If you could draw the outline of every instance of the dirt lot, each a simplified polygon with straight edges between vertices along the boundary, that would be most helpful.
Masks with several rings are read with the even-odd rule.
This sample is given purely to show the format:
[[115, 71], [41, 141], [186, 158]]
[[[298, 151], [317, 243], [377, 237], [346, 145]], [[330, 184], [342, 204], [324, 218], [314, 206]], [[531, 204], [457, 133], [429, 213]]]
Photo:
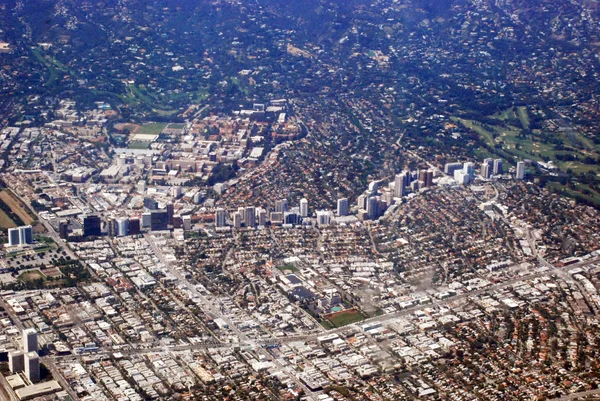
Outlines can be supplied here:
[[15, 214], [27, 225], [31, 224], [34, 220], [25, 207], [17, 198], [15, 198], [11, 192], [7, 190], [2, 190], [4, 191], [0, 191], [0, 198], [4, 203], [10, 207], [14, 214]]

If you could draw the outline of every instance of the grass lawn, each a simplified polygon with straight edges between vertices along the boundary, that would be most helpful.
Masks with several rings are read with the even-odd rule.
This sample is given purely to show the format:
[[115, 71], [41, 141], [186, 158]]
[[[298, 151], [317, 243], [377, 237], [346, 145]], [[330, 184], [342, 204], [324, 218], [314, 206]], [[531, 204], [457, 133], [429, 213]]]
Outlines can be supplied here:
[[522, 106], [518, 107], [517, 112], [519, 119], [524, 129], [529, 129], [530, 125], [530, 121], [526, 106]]
[[141, 126], [140, 127], [136, 133], [141, 134], [148, 134], [157, 135], [161, 133], [167, 125], [167, 123], [151, 123], [149, 124], [145, 124]]
[[133, 141], [128, 144], [128, 148], [133, 149], [148, 149], [149, 147], [149, 143], [145, 142]]
[[282, 266], [278, 266], [277, 268], [282, 271], [288, 271], [295, 272], [299, 270], [292, 264], [289, 263]]
[[334, 327], [339, 327], [358, 322], [364, 320], [365, 318], [362, 313], [356, 310], [352, 309], [353, 310], [348, 310], [335, 313], [327, 315], [326, 318]]

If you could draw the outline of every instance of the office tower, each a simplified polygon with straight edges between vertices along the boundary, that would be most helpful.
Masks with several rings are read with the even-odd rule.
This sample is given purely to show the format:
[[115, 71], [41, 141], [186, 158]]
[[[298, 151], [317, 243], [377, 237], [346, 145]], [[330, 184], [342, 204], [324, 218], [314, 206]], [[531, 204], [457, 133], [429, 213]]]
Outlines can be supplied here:
[[83, 218], [83, 233], [84, 237], [93, 236], [101, 236], [101, 218], [97, 215], [89, 215]]
[[303, 217], [308, 217], [308, 201], [306, 198], [302, 198], [300, 201], [300, 216]]
[[117, 220], [112, 218], [107, 221], [107, 234], [109, 237], [113, 237], [117, 236], [118, 233]]
[[117, 236], [127, 236], [129, 233], [129, 220], [125, 218], [121, 218], [116, 221], [117, 229]]
[[403, 181], [404, 187], [408, 187], [412, 181], [412, 177], [410, 171], [406, 170], [403, 172], [404, 176]]
[[330, 225], [331, 221], [331, 213], [327, 211], [318, 211], [316, 212], [317, 218], [317, 225], [320, 226], [326, 226]]
[[215, 213], [215, 225], [217, 228], [220, 227], [224, 227], [226, 226], [227, 214], [226, 210], [222, 208], [218, 208]]
[[281, 223], [283, 219], [283, 213], [279, 212], [272, 212], [270, 215], [270, 220], [272, 224], [281, 224]]
[[302, 218], [297, 212], [294, 211], [284, 212], [284, 224], [289, 224], [294, 225], [301, 224]]
[[129, 234], [132, 235], [137, 235], [141, 233], [140, 224], [140, 219], [138, 218], [131, 218], [133, 219], [129, 219]]
[[22, 335], [23, 349], [26, 353], [38, 350], [38, 335], [36, 330], [32, 328], [28, 328], [23, 330]]
[[186, 215], [181, 218], [182, 224], [184, 230], [187, 231], [191, 230], [192, 223], [191, 221], [191, 217], [190, 215]]
[[525, 173], [525, 163], [522, 161], [521, 161], [517, 163], [516, 174], [516, 179], [520, 180], [524, 179]]
[[19, 235], [19, 229], [17, 228], [12, 228], [8, 229], [8, 235], [9, 245], [12, 246], [16, 246], [20, 244]]
[[168, 220], [167, 220], [169, 225], [173, 225], [174, 207], [175, 206], [171, 203], [168, 203], [166, 206], [166, 210], [168, 218]]
[[499, 175], [503, 174], [502, 159], [495, 159], [493, 162], [493, 175]]
[[265, 226], [267, 221], [267, 214], [266, 210], [262, 209], [259, 209], [258, 214], [258, 224], [261, 226]]
[[288, 211], [288, 202], [286, 198], [276, 201], [275, 206], [275, 212], [281, 213], [283, 215], [284, 212]]
[[182, 188], [179, 186], [175, 186], [171, 187], [171, 197], [175, 199], [178, 199], [182, 194]]
[[425, 174], [425, 186], [427, 187], [431, 187], [433, 184], [434, 171], [432, 170], [427, 170]]
[[395, 174], [394, 185], [394, 196], [397, 197], [401, 197], [403, 196], [404, 182], [405, 178], [404, 174], [397, 174], [396, 176]]
[[459, 170], [463, 168], [463, 164], [458, 162], [453, 162], [455, 163], [446, 163], [444, 167], [444, 173], [449, 175], [453, 176], [455, 171]]
[[463, 172], [468, 175], [470, 180], [471, 180], [474, 178], [475, 172], [475, 168], [474, 163], [470, 162], [466, 162], [463, 166]]
[[28, 379], [33, 383], [40, 381], [40, 362], [38, 353], [34, 351], [25, 353], [24, 358], [25, 370], [25, 374]]
[[468, 184], [470, 182], [470, 178], [468, 174], [467, 174], [462, 170], [455, 170], [454, 173], [454, 178], [459, 184], [464, 185]]
[[366, 210], [367, 204], [367, 196], [363, 195], [360, 195], [357, 199], [357, 205], [359, 210]]
[[33, 231], [32, 226], [28, 225], [29, 226], [22, 226], [14, 228], [9, 229], [8, 232], [9, 241], [9, 245], [13, 246], [18, 245], [33, 244]]
[[141, 180], [137, 182], [136, 187], [136, 192], [140, 194], [144, 194], [146, 189], [146, 182], [147, 181]]
[[151, 213], [149, 212], [144, 212], [146, 213], [142, 213], [141, 226], [145, 228], [150, 227], [151, 225]]
[[373, 196], [372, 196], [368, 198], [367, 207], [367, 215], [369, 219], [373, 220], [377, 218], [378, 216], [378, 205], [379, 201], [377, 197]]
[[62, 239], [68, 239], [68, 235], [69, 221], [67, 220], [63, 220], [59, 222], [59, 237]]
[[169, 216], [166, 210], [155, 210], [150, 213], [150, 229], [153, 231], [167, 230], [168, 226]]
[[25, 370], [24, 352], [19, 350], [9, 352], [8, 359], [9, 357], [9, 368], [12, 373], [16, 373], [21, 372]]
[[149, 210], [157, 210], [158, 208], [158, 202], [150, 198], [144, 198], [144, 207]]
[[250, 206], [245, 208], [244, 221], [246, 225], [246, 227], [252, 228], [256, 226], [256, 212], [254, 207]]
[[368, 186], [369, 193], [373, 195], [376, 194], [379, 189], [379, 181], [374, 181], [370, 183], [369, 184], [369, 188]]
[[234, 211], [232, 221], [233, 219], [233, 224], [234, 228], [238, 229], [241, 228], [242, 224], [242, 216], [240, 212], [235, 212]]
[[342, 216], [346, 216], [348, 215], [349, 207], [348, 199], [346, 198], [341, 198], [337, 200], [337, 215], [341, 217]]
[[486, 179], [488, 179], [490, 176], [490, 167], [488, 163], [484, 162], [481, 166], [481, 176]]
[[418, 180], [424, 182], [422, 183], [426, 183], [427, 177], [427, 170], [419, 170], [418, 175]]
[[193, 197], [193, 202], [196, 204], [200, 204], [202, 202], [203, 198], [202, 194], [199, 192], [197, 192]]
[[387, 206], [392, 204], [393, 202], [393, 193], [389, 190], [384, 190], [381, 196], [381, 200], [385, 203], [386, 207], [379, 210], [383, 210], [387, 209]]
[[491, 170], [492, 172], [494, 161], [492, 158], [485, 158], [483, 162], [483, 163], [487, 164], [490, 168], [490, 172]]

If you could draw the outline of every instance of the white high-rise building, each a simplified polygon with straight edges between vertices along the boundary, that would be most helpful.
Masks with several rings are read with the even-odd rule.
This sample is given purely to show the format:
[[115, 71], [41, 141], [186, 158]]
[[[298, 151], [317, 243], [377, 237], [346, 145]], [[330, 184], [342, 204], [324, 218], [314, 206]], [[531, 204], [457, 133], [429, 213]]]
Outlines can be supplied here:
[[405, 188], [406, 174], [398, 174], [395, 176], [394, 185], [394, 197], [398, 198], [403, 197], [406, 193]]
[[493, 162], [493, 175], [499, 175], [503, 173], [502, 163], [502, 159], [495, 159]]
[[322, 211], [322, 210], [316, 212], [317, 218], [317, 225], [320, 226], [329, 226], [331, 223], [331, 212], [327, 211]]
[[20, 244], [19, 237], [19, 229], [17, 228], [9, 228], [8, 231], [8, 235], [9, 245], [12, 246], [16, 246]]
[[38, 334], [36, 330], [37, 329], [29, 328], [23, 330], [22, 337], [23, 345], [23, 349], [26, 353], [33, 352], [38, 350]]
[[520, 180], [524, 179], [525, 173], [525, 163], [522, 161], [521, 161], [517, 163], [516, 174], [516, 179]]
[[218, 227], [224, 227], [226, 226], [227, 214], [226, 210], [222, 208], [218, 208], [216, 211], [215, 216], [215, 226]]
[[302, 198], [300, 201], [300, 216], [304, 218], [307, 217], [308, 217], [308, 201], [306, 198]]
[[117, 235], [120, 236], [127, 236], [129, 233], [129, 220], [125, 218], [122, 218], [117, 220]]
[[346, 198], [341, 198], [337, 200], [337, 215], [340, 217], [349, 215], [348, 214], [349, 206], [348, 199]]

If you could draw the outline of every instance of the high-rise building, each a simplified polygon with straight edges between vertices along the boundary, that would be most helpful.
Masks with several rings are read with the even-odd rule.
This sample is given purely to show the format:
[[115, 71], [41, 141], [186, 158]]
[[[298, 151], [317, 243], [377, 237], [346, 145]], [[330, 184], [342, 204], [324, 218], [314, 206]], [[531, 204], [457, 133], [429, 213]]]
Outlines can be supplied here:
[[288, 211], [288, 202], [286, 198], [276, 201], [275, 206], [275, 211], [280, 213], [283, 215], [284, 212]]
[[499, 175], [503, 174], [502, 159], [495, 159], [493, 162], [493, 175]]
[[226, 226], [227, 214], [226, 210], [222, 208], [218, 208], [215, 213], [215, 225], [217, 228], [220, 227], [224, 227]]
[[246, 227], [252, 228], [256, 226], [256, 212], [255, 207], [251, 206], [245, 208], [244, 221], [246, 225]]
[[373, 181], [369, 183], [369, 187], [368, 188], [369, 192], [371, 195], [375, 195], [379, 189], [380, 182], [378, 181]]
[[281, 224], [283, 220], [283, 213], [279, 212], [272, 212], [270, 215], [270, 220], [272, 224]]
[[166, 206], [166, 210], [168, 218], [168, 225], [173, 225], [174, 207], [175, 206], [171, 203], [168, 203]]
[[300, 216], [303, 217], [308, 217], [308, 201], [306, 198], [302, 198], [300, 201]]
[[23, 349], [26, 353], [38, 350], [38, 335], [37, 330], [33, 328], [23, 329], [22, 335]]
[[467, 175], [468, 175], [470, 180], [472, 180], [474, 178], [475, 172], [475, 168], [474, 163], [470, 162], [465, 162], [463, 166], [463, 172]]
[[127, 236], [129, 233], [129, 219], [125, 218], [121, 218], [116, 221], [117, 229], [117, 236]]
[[261, 226], [265, 226], [267, 222], [267, 214], [266, 210], [262, 209], [259, 209], [258, 214], [258, 224]]
[[25, 370], [25, 374], [28, 379], [33, 383], [40, 381], [40, 362], [38, 353], [34, 351], [25, 353], [24, 358]]
[[20, 245], [19, 234], [19, 229], [17, 228], [9, 228], [8, 231], [8, 235], [9, 245], [11, 246], [15, 246]]
[[108, 220], [107, 225], [107, 233], [109, 237], [113, 237], [117, 236], [118, 232], [117, 220], [112, 218]]
[[142, 213], [141, 224], [142, 227], [146, 228], [151, 226], [151, 212], [144, 212], [146, 213]]
[[405, 188], [407, 184], [406, 183], [407, 179], [405, 173], [401, 173], [403, 174], [398, 174], [395, 176], [394, 183], [394, 196], [398, 198], [405, 196], [406, 192]]
[[25, 369], [24, 352], [20, 350], [9, 352], [8, 359], [9, 357], [9, 368], [12, 373], [16, 373], [23, 372]]
[[139, 235], [141, 232], [140, 223], [140, 219], [138, 218], [132, 218], [130, 219], [129, 220], [129, 234], [132, 235]]
[[485, 162], [481, 164], [481, 175], [483, 178], [488, 179], [490, 176], [490, 167], [488, 163]]
[[359, 210], [366, 210], [367, 206], [367, 196], [363, 195], [359, 195], [357, 199], [357, 205]]
[[284, 213], [284, 220], [283, 218], [284, 224], [286, 224], [297, 225], [302, 223], [302, 217], [295, 211], [289, 211]]
[[33, 244], [33, 231], [32, 226], [28, 225], [29, 226], [22, 226], [8, 229], [8, 233], [9, 245], [12, 246], [29, 244]]
[[516, 179], [520, 180], [524, 179], [525, 173], [525, 164], [523, 161], [519, 161], [517, 164], [516, 173]]
[[455, 171], [460, 170], [463, 168], [463, 164], [459, 162], [455, 162], [453, 163], [446, 163], [444, 167], [444, 173], [449, 175], [453, 176]]
[[184, 230], [187, 231], [191, 230], [192, 225], [191, 216], [189, 215], [185, 215], [181, 217], [182, 223], [182, 225]]
[[182, 188], [179, 186], [174, 186], [172, 187], [171, 188], [171, 197], [175, 199], [177, 199], [181, 197], [182, 193]]
[[155, 210], [150, 213], [150, 230], [155, 231], [167, 230], [168, 226], [169, 216], [166, 210]]
[[232, 217], [233, 223], [234, 228], [238, 229], [241, 228], [242, 224], [242, 216], [240, 212], [234, 212]]
[[317, 225], [320, 226], [327, 226], [331, 224], [331, 212], [322, 210], [316, 212], [317, 220]]
[[59, 237], [62, 239], [68, 239], [69, 220], [61, 220], [59, 223]]
[[431, 187], [433, 184], [434, 171], [432, 170], [427, 170], [425, 174], [425, 186], [427, 187]]
[[348, 215], [349, 207], [349, 203], [347, 198], [341, 198], [337, 200], [337, 214], [339, 217], [346, 216]]
[[83, 237], [94, 236], [101, 236], [101, 218], [97, 215], [87, 215], [83, 220]]
[[372, 196], [368, 198], [367, 207], [367, 215], [370, 220], [373, 220], [377, 218], [379, 213], [378, 209], [379, 201], [377, 197], [373, 196]]

